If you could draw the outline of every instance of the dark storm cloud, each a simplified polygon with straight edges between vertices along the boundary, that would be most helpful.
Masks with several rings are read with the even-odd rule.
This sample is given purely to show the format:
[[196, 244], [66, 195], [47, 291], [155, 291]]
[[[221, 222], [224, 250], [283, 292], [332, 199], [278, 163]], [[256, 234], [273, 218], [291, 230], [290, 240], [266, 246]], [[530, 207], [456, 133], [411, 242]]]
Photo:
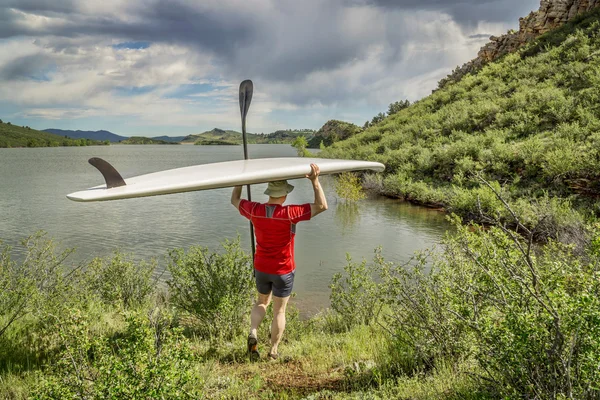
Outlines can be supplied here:
[[46, 74], [54, 65], [52, 59], [44, 55], [37, 54], [18, 58], [0, 66], [0, 81], [29, 80], [43, 80], [47, 79]]
[[[132, 2], [127, 11], [132, 16], [136, 16], [134, 20], [122, 20], [105, 16], [84, 15], [76, 9], [71, 1], [63, 1], [58, 3], [30, 0], [23, 2], [19, 0], [9, 2], [9, 9], [0, 9], [0, 21], [5, 23], [4, 29], [0, 27], [0, 37], [22, 36], [24, 35], [37, 37], [50, 35], [71, 38], [92, 35], [98, 35], [117, 38], [121, 37], [137, 41], [156, 41], [170, 43], [193, 45], [218, 53], [228, 53], [234, 48], [252, 40], [254, 27], [240, 15], [220, 13], [214, 10], [200, 10], [182, 2], [163, 0], [149, 2]], [[41, 15], [49, 13], [64, 18], [68, 23], [48, 28], [35, 28], [19, 22], [23, 18], [17, 11]]]
[[[0, 0], [0, 39], [14, 37], [32, 37], [49, 52], [77, 55], [80, 49], [92, 49], [100, 43], [108, 46], [124, 42], [163, 43], [181, 46], [197, 57], [209, 56], [225, 80], [252, 78], [289, 88], [289, 95], [279, 97], [296, 104], [313, 102], [332, 103], [364, 88], [365, 92], [371, 91], [391, 73], [399, 81], [411, 78], [410, 72], [396, 70], [401, 64], [417, 74], [425, 74], [446, 65], [453, 67], [457, 64], [445, 49], [423, 49], [429, 45], [433, 47], [449, 35], [459, 38], [464, 33], [475, 39], [488, 32], [476, 32], [471, 28], [481, 21], [500, 22], [516, 26], [518, 19], [536, 7], [537, 0], [398, 0], [276, 0], [252, 3], [240, 1], [235, 7], [224, 0], [220, 3], [185, 0], [129, 0], [108, 11], [95, 13], [83, 11], [84, 0]], [[26, 60], [16, 60], [14, 65], [0, 66], [3, 76], [24, 79], [43, 72]], [[375, 47], [380, 51], [371, 71], [351, 72], [356, 75], [339, 76], [338, 69], [367, 59]], [[409, 64], [402, 64], [407, 43], [425, 53], [417, 63], [414, 53]], [[322, 72], [337, 76], [310, 87], [305, 81]], [[154, 60], [146, 58], [136, 61], [131, 70], [150, 67]], [[49, 17], [31, 23], [26, 14]], [[442, 29], [446, 25], [453, 25], [450, 30]], [[462, 26], [456, 27], [450, 17]], [[441, 16], [434, 11], [440, 11], [446, 14]]]
[[75, 10], [75, 4], [73, 0], [4, 0], [0, 3], [0, 7], [17, 9], [21, 11], [33, 13], [39, 15], [46, 15], [56, 13], [68, 13]]
[[[189, 46], [211, 54], [220, 59], [224, 69], [236, 74], [248, 74], [268, 77], [275, 80], [293, 79], [315, 70], [333, 68], [361, 55], [363, 42], [343, 36], [338, 18], [343, 10], [336, 1], [334, 6], [316, 2], [321, 7], [308, 15], [311, 21], [301, 21], [294, 18], [305, 6], [292, 1], [279, 1], [274, 8], [266, 8], [263, 13], [227, 12], [216, 9], [204, 9], [182, 1], [160, 0], [150, 2], [131, 2], [124, 13], [136, 17], [122, 20], [103, 16], [85, 15], [72, 8], [69, 0], [51, 7], [48, 3], [28, 0], [24, 3], [11, 1], [12, 10], [0, 9], [0, 21], [5, 21], [4, 28], [0, 27], [0, 37], [23, 36], [43, 37], [48, 36], [58, 37], [55, 41], [60, 46], [70, 44], [63, 39], [97, 35], [131, 41], [159, 42]], [[24, 23], [16, 23], [24, 17], [14, 10], [34, 13], [48, 13], [61, 14], [66, 23], [50, 27], [33, 28]], [[292, 21], [288, 27], [281, 25], [283, 18]]]

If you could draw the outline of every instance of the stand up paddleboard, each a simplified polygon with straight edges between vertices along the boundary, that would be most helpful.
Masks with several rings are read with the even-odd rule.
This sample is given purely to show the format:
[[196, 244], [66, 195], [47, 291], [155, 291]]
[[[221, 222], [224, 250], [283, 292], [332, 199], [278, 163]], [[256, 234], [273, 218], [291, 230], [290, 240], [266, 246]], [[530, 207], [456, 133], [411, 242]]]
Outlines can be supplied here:
[[274, 158], [243, 160], [206, 164], [174, 169], [123, 179], [116, 169], [107, 162], [98, 158], [93, 158], [88, 161], [101, 172], [107, 183], [66, 195], [70, 200], [82, 202], [101, 201], [143, 197], [221, 188], [270, 182], [273, 181], [303, 178], [311, 172], [310, 163], [317, 164], [322, 175], [361, 170], [371, 170], [379, 172], [384, 170], [384, 165], [376, 162], [311, 158]]

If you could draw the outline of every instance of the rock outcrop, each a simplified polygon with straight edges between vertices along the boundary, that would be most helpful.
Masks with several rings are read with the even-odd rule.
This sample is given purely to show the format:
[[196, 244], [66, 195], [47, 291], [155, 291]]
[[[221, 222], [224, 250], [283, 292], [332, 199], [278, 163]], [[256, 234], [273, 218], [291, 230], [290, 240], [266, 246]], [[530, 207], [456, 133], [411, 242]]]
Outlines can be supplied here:
[[476, 58], [453, 71], [451, 75], [439, 82], [439, 88], [443, 87], [448, 83], [457, 81], [464, 75], [478, 70], [484, 65], [504, 55], [514, 51], [545, 33], [561, 26], [581, 14], [600, 6], [600, 0], [542, 0], [538, 12], [532, 12], [527, 16], [519, 19], [519, 31], [511, 31], [504, 35], [498, 37], [494, 36], [490, 37], [490, 42], [481, 48]]

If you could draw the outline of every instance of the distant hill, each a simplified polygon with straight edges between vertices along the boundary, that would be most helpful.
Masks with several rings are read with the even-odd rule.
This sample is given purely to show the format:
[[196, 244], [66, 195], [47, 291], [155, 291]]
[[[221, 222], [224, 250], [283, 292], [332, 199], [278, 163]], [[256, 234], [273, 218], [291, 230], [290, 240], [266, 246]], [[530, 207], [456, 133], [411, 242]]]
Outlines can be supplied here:
[[315, 130], [309, 129], [303, 129], [295, 130], [290, 129], [286, 130], [280, 130], [264, 135], [263, 134], [257, 135], [257, 139], [259, 143], [263, 143], [262, 140], [264, 140], [264, 143], [292, 143], [296, 138], [300, 136], [304, 136], [307, 140], [311, 140], [315, 134]]
[[[229, 145], [242, 144], [242, 135], [240, 132], [229, 130], [224, 130], [217, 128], [213, 129], [199, 134], [187, 135], [182, 141], [182, 143], [191, 143], [199, 145], [211, 145], [218, 144]], [[250, 143], [255, 143], [254, 138], [255, 134], [248, 133], [247, 138]]]
[[105, 130], [93, 131], [72, 130], [50, 129], [45, 129], [44, 131], [62, 136], [66, 136], [73, 139], [89, 139], [103, 141], [108, 140], [113, 143], [119, 142], [128, 138], [128, 137], [121, 136]]
[[[205, 145], [233, 145], [242, 144], [242, 133], [237, 131], [216, 128], [199, 134], [194, 134], [186, 136], [161, 136], [149, 138], [145, 137], [129, 137], [121, 136], [106, 130], [91, 131], [52, 129], [45, 129], [44, 131], [50, 133], [73, 139], [87, 139], [103, 141], [107, 140], [112, 143], [139, 144], [164, 144], [175, 143]], [[260, 134], [247, 133], [247, 139], [249, 144], [290, 144], [299, 136], [305, 136], [307, 140], [311, 140], [315, 134], [315, 131], [310, 129], [303, 129], [295, 130], [290, 129], [286, 130], [280, 130], [267, 134], [260, 133]]]
[[134, 136], [119, 142], [122, 144], [180, 144], [177, 142], [173, 142], [162, 140], [157, 140], [156, 138], [138, 137]]
[[151, 138], [155, 140], [160, 140], [168, 142], [173, 142], [178, 143], [182, 141], [187, 137], [183, 136], [178, 136], [174, 137], [166, 136], [160, 136], [156, 137]]
[[322, 142], [325, 146], [329, 146], [338, 141], [347, 139], [363, 131], [363, 129], [356, 125], [351, 123], [335, 120], [330, 120], [318, 131], [314, 135], [312, 138], [308, 139], [308, 148], [319, 148]]
[[39, 131], [26, 126], [25, 127], [14, 125], [9, 122], [4, 123], [0, 120], [0, 148], [15, 147], [48, 147], [71, 146], [79, 146], [109, 144], [108, 143], [95, 140], [85, 139], [73, 139], [43, 131]]
[[[197, 145], [233, 145], [242, 144], [242, 133], [237, 131], [215, 128], [210, 131], [204, 132], [200, 134], [188, 135], [182, 141], [182, 143], [193, 143]], [[296, 137], [303, 136], [311, 138], [315, 131], [308, 129], [302, 130], [281, 130], [268, 134], [259, 134], [247, 133], [248, 144], [288, 143], [291, 144]]]

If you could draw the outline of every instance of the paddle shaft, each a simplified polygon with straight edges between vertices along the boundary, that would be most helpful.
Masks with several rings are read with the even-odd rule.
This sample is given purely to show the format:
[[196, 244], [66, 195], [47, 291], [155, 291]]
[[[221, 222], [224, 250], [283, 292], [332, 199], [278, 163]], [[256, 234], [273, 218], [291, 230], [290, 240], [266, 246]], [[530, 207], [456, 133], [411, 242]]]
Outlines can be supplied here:
[[[240, 85], [239, 93], [240, 107], [242, 122], [242, 129], [243, 143], [244, 157], [245, 161], [249, 159], [247, 146], [246, 123], [246, 117], [250, 104], [253, 92], [253, 85], [251, 80], [245, 80]], [[255, 251], [255, 239], [253, 225], [250, 220], [250, 232], [252, 252], [252, 260], [254, 263]], [[247, 186], [247, 192], [248, 200], [252, 202], [251, 195], [251, 189], [249, 183]]]

